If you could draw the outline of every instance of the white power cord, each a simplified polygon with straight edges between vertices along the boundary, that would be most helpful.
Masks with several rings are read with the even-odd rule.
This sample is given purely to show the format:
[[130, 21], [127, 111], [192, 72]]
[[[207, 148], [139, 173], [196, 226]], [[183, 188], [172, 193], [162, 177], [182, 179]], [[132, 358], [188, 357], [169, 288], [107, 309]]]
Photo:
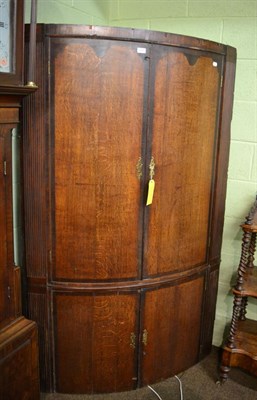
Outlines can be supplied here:
[[163, 400], [162, 399], [158, 393], [149, 385], [148, 384], [148, 388], [157, 396], [159, 400]]
[[183, 400], [183, 396], [182, 383], [180, 379], [179, 379], [177, 375], [175, 375], [175, 377], [178, 381], [179, 382], [180, 394], [180, 399]]
[[[180, 392], [180, 400], [183, 400], [183, 396], [182, 383], [180, 379], [179, 379], [177, 375], [173, 376], [178, 380], [179, 384]], [[157, 396], [159, 400], [163, 400], [162, 399], [158, 393], [149, 385], [148, 384], [148, 388]]]

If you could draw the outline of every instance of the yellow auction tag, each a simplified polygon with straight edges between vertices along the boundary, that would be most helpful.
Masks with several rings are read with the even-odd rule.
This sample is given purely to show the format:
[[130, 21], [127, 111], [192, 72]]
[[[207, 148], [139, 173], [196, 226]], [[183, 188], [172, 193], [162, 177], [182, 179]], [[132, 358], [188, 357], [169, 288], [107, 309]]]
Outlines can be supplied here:
[[155, 185], [155, 181], [152, 179], [150, 179], [148, 185], [148, 192], [146, 205], [148, 206], [148, 205], [152, 204], [153, 200], [154, 191]]

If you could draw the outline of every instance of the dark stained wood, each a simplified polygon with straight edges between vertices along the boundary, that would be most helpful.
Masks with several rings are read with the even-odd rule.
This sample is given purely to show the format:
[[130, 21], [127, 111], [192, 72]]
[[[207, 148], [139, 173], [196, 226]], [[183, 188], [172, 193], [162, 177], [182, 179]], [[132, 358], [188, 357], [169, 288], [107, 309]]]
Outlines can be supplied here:
[[228, 379], [228, 373], [231, 367], [240, 367], [257, 376], [257, 321], [252, 320], [247, 318], [247, 306], [249, 297], [257, 298], [257, 268], [254, 264], [256, 253], [257, 217], [257, 195], [256, 200], [247, 217], [245, 222], [242, 226], [243, 233], [242, 244], [242, 249], [240, 261], [238, 269], [237, 280], [235, 287], [233, 289], [234, 297], [233, 310], [229, 334], [224, 344], [223, 349], [220, 371], [220, 378], [222, 384]]
[[[228, 100], [232, 90], [234, 60], [230, 48], [220, 44], [177, 35], [127, 29], [55, 25], [38, 25], [37, 64], [37, 79], [40, 89], [25, 102], [24, 166], [26, 259], [28, 275], [29, 313], [39, 324], [42, 390], [77, 393], [97, 393], [127, 390], [163, 379], [194, 364], [211, 346], [218, 276], [220, 246], [223, 221], [229, 128], [230, 120], [220, 112], [230, 114], [232, 103]], [[152, 206], [145, 206], [149, 176], [149, 162], [154, 156], [156, 189]], [[143, 163], [141, 181], [137, 176], [139, 156]], [[130, 345], [131, 334], [135, 334], [135, 348]], [[143, 345], [147, 329], [150, 344]], [[214, 240], [220, 243], [213, 251]]]
[[[6, 135], [0, 131], [0, 178], [1, 182], [0, 189], [0, 216], [1, 214], [0, 223], [0, 232], [1, 236], [0, 247], [0, 257], [1, 261], [0, 276], [0, 282], [8, 282], [8, 276], [7, 253], [7, 239], [6, 235], [7, 231], [6, 226], [6, 221], [5, 214], [7, 206], [6, 201], [6, 178], [4, 174], [5, 147], [5, 141]], [[8, 290], [8, 285], [5, 285], [0, 292], [0, 320], [1, 322], [5, 320], [9, 313]]]
[[95, 39], [103, 38], [125, 40], [123, 41], [154, 43], [173, 46], [177, 47], [188, 48], [210, 51], [225, 55], [227, 52], [227, 46], [222, 44], [202, 39], [187, 36], [148, 30], [110, 27], [76, 25], [48, 24], [49, 25], [38, 24], [38, 35], [46, 34], [47, 36], [56, 37], [88, 37], [97, 38]]
[[31, 3], [30, 24], [30, 31], [29, 50], [28, 71], [27, 80], [27, 84], [28, 86], [37, 87], [35, 82], [36, 64], [36, 34], [37, 12], [37, 0], [32, 0]]
[[0, 171], [0, 177], [1, 183], [0, 187], [1, 201], [0, 216], [1, 214], [0, 223], [1, 240], [0, 249], [0, 259], [1, 265], [0, 272], [1, 292], [0, 311], [1, 309], [0, 318], [0, 327], [7, 325], [11, 320], [15, 318], [14, 309], [14, 303], [10, 301], [11, 290], [13, 292], [12, 297], [16, 296], [15, 295], [13, 284], [13, 277], [14, 273], [13, 264], [13, 252], [12, 229], [12, 168], [11, 145], [11, 131], [14, 125], [8, 124], [0, 124], [0, 143], [1, 153], [0, 164], [1, 162]]
[[228, 374], [232, 366], [241, 368], [254, 375], [257, 376], [257, 334], [256, 336], [257, 328], [257, 324], [255, 320], [249, 320], [249, 319], [245, 321], [239, 321], [237, 329], [234, 340], [234, 348], [232, 349], [226, 345], [223, 347], [222, 358], [222, 362], [220, 370], [220, 379], [223, 384], [228, 378]]
[[41, 391], [47, 391], [52, 383], [51, 381], [52, 371], [52, 358], [49, 351], [50, 345], [50, 341], [49, 332], [50, 332], [48, 320], [47, 298], [46, 295], [46, 286], [44, 286], [44, 290], [41, 294], [42, 289], [37, 287], [35, 294], [29, 286], [28, 293], [28, 297], [29, 309], [28, 318], [31, 320], [36, 320], [37, 324], [38, 332], [39, 361], [40, 363], [40, 385]]
[[21, 101], [26, 91], [21, 90], [20, 95], [17, 87], [15, 93], [12, 89], [8, 95], [7, 87], [3, 95], [0, 96], [0, 203], [0, 231], [1, 235], [0, 248], [0, 361], [0, 398], [10, 400], [18, 398], [22, 400], [28, 399], [35, 400], [39, 398], [39, 372], [37, 338], [37, 331], [35, 323], [22, 317], [21, 302], [21, 278], [20, 267], [14, 265], [13, 225], [12, 160], [12, 132], [14, 128], [19, 130], [20, 120], [20, 113]]
[[220, 258], [225, 208], [225, 203], [227, 183], [227, 174], [223, 172], [228, 170], [229, 153], [230, 143], [230, 134], [232, 115], [232, 111], [234, 96], [234, 89], [236, 62], [236, 49], [228, 47], [224, 66], [224, 71], [222, 85], [222, 94], [220, 107], [219, 128], [218, 150], [217, 154], [216, 163], [215, 186], [214, 195], [214, 202], [212, 216], [212, 223], [210, 249], [210, 263], [217, 259], [220, 263]]
[[[20, 202], [13, 195], [13, 176], [12, 166], [13, 162], [13, 154], [12, 150], [13, 144], [12, 137], [13, 129], [21, 131], [21, 110], [23, 97], [31, 93], [32, 89], [23, 87], [23, 48], [24, 42], [23, 27], [24, 4], [23, 0], [11, 1], [11, 6], [15, 6], [16, 17], [14, 14], [15, 26], [14, 34], [16, 38], [12, 47], [14, 51], [13, 68], [12, 73], [0, 73], [0, 238], [0, 361], [0, 398], [6, 400], [36, 400], [40, 398], [39, 387], [39, 373], [37, 328], [35, 323], [26, 319], [22, 315], [21, 292], [21, 271], [20, 266], [16, 265], [14, 260], [13, 205]], [[18, 145], [14, 144], [18, 152]], [[21, 214], [18, 219], [22, 221]], [[16, 161], [18, 165], [18, 154]]]
[[56, 386], [58, 392], [71, 393], [87, 393], [127, 390], [135, 388], [137, 381], [137, 375], [135, 359], [137, 348], [137, 328], [138, 294], [127, 294], [93, 295], [66, 295], [55, 293], [54, 298], [55, 332], [56, 375], [57, 379]]
[[202, 358], [211, 352], [212, 344], [213, 331], [215, 319], [216, 306], [218, 286], [219, 274], [219, 264], [213, 266], [209, 266], [206, 271], [205, 282], [205, 297], [203, 306], [202, 319], [201, 345], [200, 348], [200, 357]]
[[12, 324], [0, 331], [0, 398], [6, 400], [12, 400], [16, 399], [25, 400], [32, 400], [39, 399], [40, 395], [39, 390], [39, 374], [37, 336], [37, 331], [35, 322], [29, 321], [22, 317]]

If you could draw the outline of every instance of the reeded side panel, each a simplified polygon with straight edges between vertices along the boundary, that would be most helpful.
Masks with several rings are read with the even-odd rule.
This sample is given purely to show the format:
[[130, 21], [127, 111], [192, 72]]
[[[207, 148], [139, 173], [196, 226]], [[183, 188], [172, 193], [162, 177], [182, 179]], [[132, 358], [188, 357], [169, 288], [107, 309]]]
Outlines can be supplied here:
[[219, 100], [220, 72], [222, 68], [222, 57], [203, 53], [184, 50], [184, 52], [160, 46], [154, 48], [153, 53], [154, 64], [152, 69], [155, 80], [149, 96], [154, 99], [153, 104], [153, 126], [148, 139], [152, 141], [151, 155], [156, 159], [155, 176], [156, 186], [153, 204], [148, 208], [149, 222], [145, 251], [146, 262], [145, 267], [145, 276], [185, 270], [206, 262], [208, 243], [208, 232], [211, 204], [211, 194], [214, 175], [215, 140]]
[[112, 392], [133, 389], [137, 381], [136, 360], [136, 349], [138, 294], [122, 294], [96, 295], [92, 294], [82, 295], [74, 295], [55, 293], [54, 298], [55, 354], [56, 372], [56, 391], [64, 393], [83, 393]]
[[144, 385], [158, 381], [172, 376], [186, 369], [198, 361], [199, 345], [199, 338], [201, 326], [201, 318], [203, 291], [203, 277], [201, 277], [176, 286], [166, 287], [158, 290], [146, 291], [145, 295], [143, 315], [142, 335], [141, 339], [142, 343], [143, 351], [141, 367], [141, 383]]
[[[24, 194], [24, 220], [25, 242], [26, 269], [28, 277], [44, 277], [47, 275], [48, 253], [47, 233], [48, 221], [47, 198], [48, 185], [47, 178], [47, 162], [46, 155], [47, 131], [46, 126], [47, 122], [45, 84], [44, 46], [40, 41], [37, 45], [37, 62], [36, 81], [39, 87], [36, 92], [27, 97], [24, 102], [23, 154], [23, 166], [24, 172], [23, 176]], [[28, 44], [26, 44], [26, 50], [28, 53]]]
[[53, 228], [55, 244], [55, 248], [53, 252], [55, 267], [53, 279], [84, 280], [99, 280], [135, 278], [138, 274], [141, 243], [140, 236], [140, 181], [138, 177], [138, 161], [141, 156], [143, 120], [144, 82], [144, 59], [137, 51], [137, 44], [96, 40], [64, 39], [54, 39], [51, 44], [52, 70], [52, 84], [53, 92], [52, 99], [53, 139], [52, 146], [55, 152], [53, 163], [55, 167], [52, 186], [55, 190], [55, 224]]

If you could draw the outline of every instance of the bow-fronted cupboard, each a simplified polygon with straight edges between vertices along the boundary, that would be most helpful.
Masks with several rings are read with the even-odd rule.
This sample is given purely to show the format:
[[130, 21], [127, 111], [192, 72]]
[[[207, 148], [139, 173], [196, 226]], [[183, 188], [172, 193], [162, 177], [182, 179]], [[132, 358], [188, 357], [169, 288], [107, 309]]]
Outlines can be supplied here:
[[191, 366], [211, 349], [224, 211], [235, 67], [235, 50], [230, 47], [199, 39], [148, 31], [68, 25], [39, 25], [38, 30], [37, 55], [38, 63], [37, 79], [40, 89], [26, 101], [24, 148], [26, 261], [28, 280], [30, 317], [37, 321], [41, 332], [41, 371], [44, 390], [73, 393], [111, 392], [131, 389], [169, 377]]

